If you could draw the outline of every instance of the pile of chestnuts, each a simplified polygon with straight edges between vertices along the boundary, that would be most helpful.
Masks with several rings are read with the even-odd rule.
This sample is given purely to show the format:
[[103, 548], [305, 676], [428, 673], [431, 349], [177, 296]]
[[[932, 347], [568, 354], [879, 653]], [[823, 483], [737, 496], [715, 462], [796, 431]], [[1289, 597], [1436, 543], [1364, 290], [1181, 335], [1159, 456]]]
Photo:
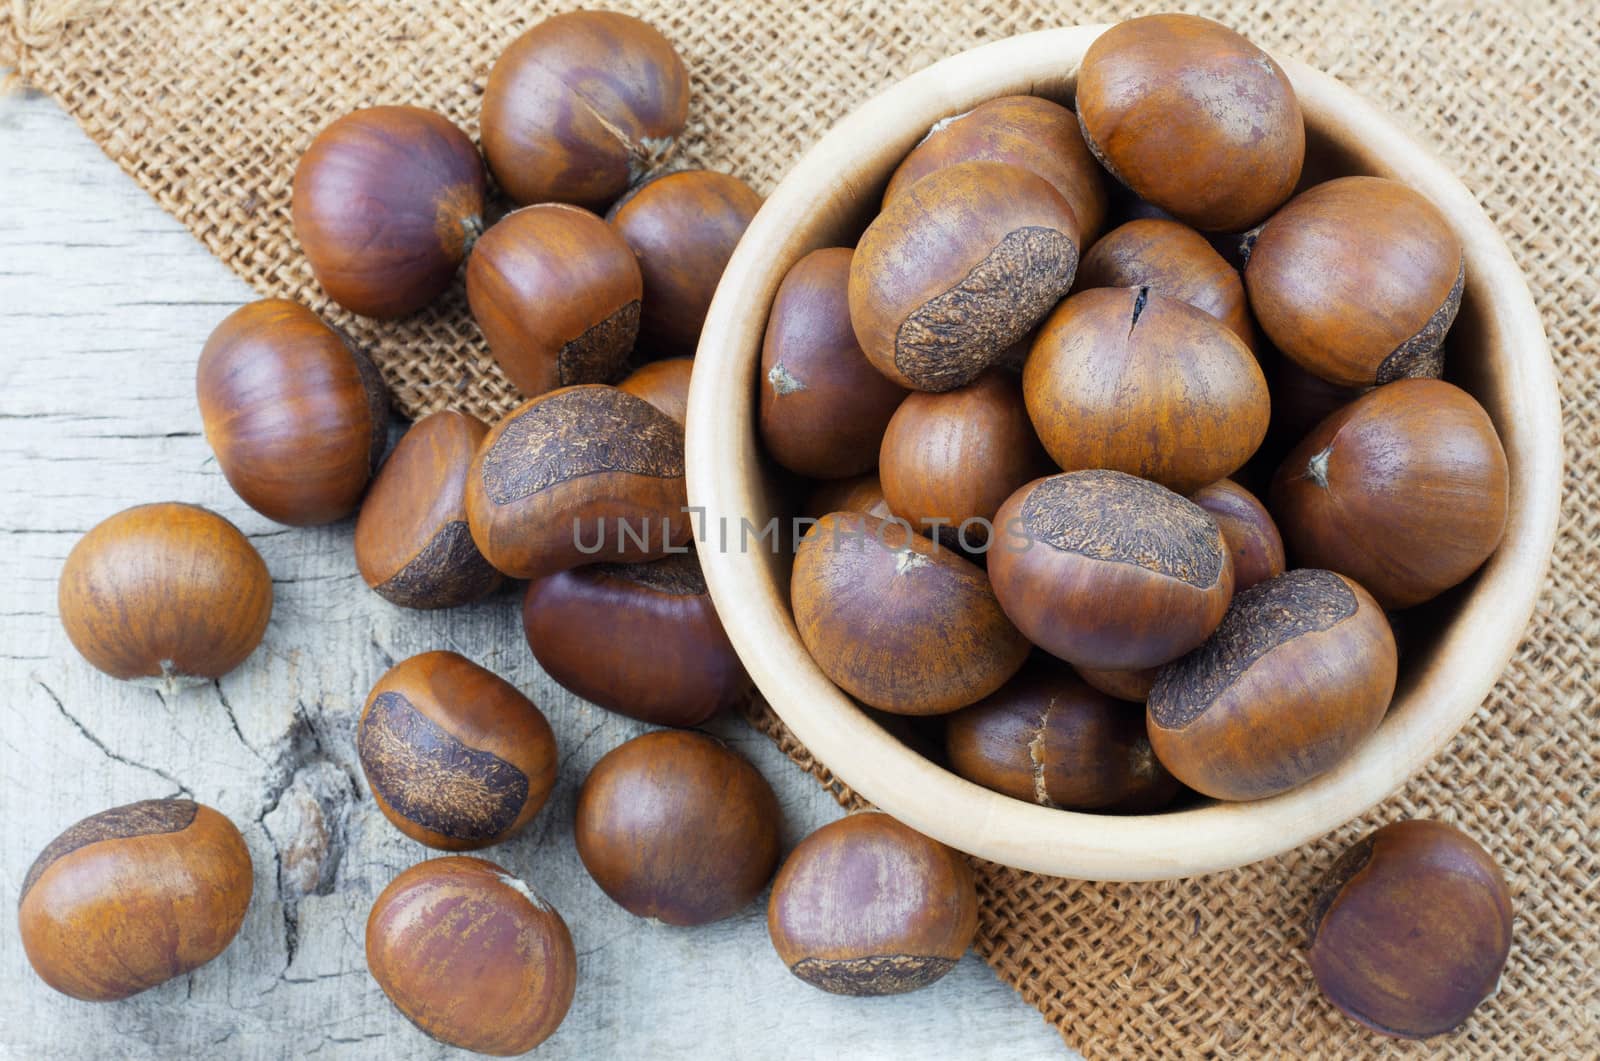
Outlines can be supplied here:
[[[1284, 71], [1241, 37], [1203, 18], [1152, 15], [1113, 27], [1088, 50], [1073, 109], [1031, 95], [998, 99], [939, 123], [897, 168], [857, 246], [819, 249], [795, 264], [775, 296], [762, 353], [759, 428], [769, 456], [802, 481], [814, 525], [797, 546], [791, 590], [796, 625], [821, 670], [867, 707], [937, 723], [949, 766], [980, 786], [1050, 807], [1115, 814], [1155, 812], [1182, 800], [1267, 798], [1333, 769], [1374, 733], [1394, 692], [1399, 656], [1386, 612], [1422, 604], [1464, 580], [1496, 549], [1507, 515], [1507, 465], [1492, 423], [1471, 396], [1438, 378], [1466, 277], [1463, 251], [1437, 209], [1403, 184], [1361, 176], [1303, 186], [1304, 125]], [[931, 985], [955, 965], [977, 933], [978, 890], [968, 859], [876, 811], [846, 816], [782, 855], [778, 798], [751, 763], [694, 727], [747, 698], [751, 686], [708, 597], [683, 484], [686, 400], [696, 344], [718, 279], [762, 199], [735, 176], [667, 167], [687, 120], [689, 74], [670, 41], [635, 17], [586, 10], [546, 19], [513, 42], [495, 64], [482, 98], [481, 149], [443, 115], [411, 106], [376, 106], [339, 118], [309, 144], [293, 177], [292, 223], [316, 279], [334, 303], [371, 318], [413, 315], [463, 276], [467, 299], [493, 360], [525, 400], [493, 425], [448, 408], [419, 418], [392, 447], [385, 380], [347, 338], [303, 305], [271, 298], [232, 312], [200, 351], [196, 385], [205, 434], [232, 489], [265, 517], [296, 526], [354, 519], [354, 565], [373, 592], [402, 609], [466, 607], [519, 580], [529, 650], [551, 678], [588, 701], [658, 727], [604, 754], [577, 793], [576, 852], [601, 892], [635, 916], [687, 927], [735, 915], [769, 888], [768, 925], [776, 953], [800, 980], [842, 995], [887, 995]], [[486, 1054], [521, 1054], [552, 1034], [582, 990], [568, 923], [524, 882], [471, 853], [513, 839], [541, 812], [558, 778], [558, 738], [538, 705], [501, 677], [451, 651], [400, 660], [368, 692], [355, 748], [373, 804], [402, 835], [445, 854], [402, 871], [376, 898], [365, 930], [368, 970], [400, 1012], [435, 1039]], [[46, 983], [79, 999], [118, 1000], [201, 966], [237, 934], [253, 891], [251, 859], [234, 824], [198, 802], [157, 799], [100, 812], [67, 829], [43, 851], [23, 881], [19, 915], [27, 956]], [[1490, 990], [1510, 947], [1510, 894], [1489, 856], [1447, 825], [1407, 821], [1379, 831], [1335, 864], [1314, 907], [1310, 966], [1334, 1004], [1380, 1032], [1423, 1037], [1455, 1026]], [[235, 526], [202, 508], [157, 503], [114, 514], [77, 543], [60, 577], [60, 615], [73, 646], [110, 676], [173, 687], [213, 681], [244, 662], [264, 637], [273, 603], [268, 567]], [[490, 179], [516, 207], [493, 221]]]

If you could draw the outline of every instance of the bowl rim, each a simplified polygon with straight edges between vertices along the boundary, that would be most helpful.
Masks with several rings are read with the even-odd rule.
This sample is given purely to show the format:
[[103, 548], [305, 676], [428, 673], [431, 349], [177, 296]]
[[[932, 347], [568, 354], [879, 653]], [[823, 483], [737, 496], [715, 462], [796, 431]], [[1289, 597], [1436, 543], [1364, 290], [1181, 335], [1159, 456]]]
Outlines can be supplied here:
[[[931, 762], [884, 730], [821, 673], [798, 638], [785, 593], [771, 590], [770, 559], [754, 551], [702, 548], [701, 560], [710, 594], [737, 652], [774, 711], [819, 762], [860, 795], [915, 829], [972, 855], [1016, 868], [1071, 878], [1133, 881], [1177, 878], [1234, 868], [1288, 851], [1336, 829], [1392, 793], [1439, 753], [1490, 693], [1521, 639], [1543, 586], [1557, 531], [1563, 456], [1555, 372], [1538, 312], [1506, 244], [1471, 194], [1437, 157], [1349, 87], [1298, 60], [1273, 54], [1294, 85], [1310, 128], [1353, 153], [1363, 170], [1406, 182], [1436, 202], [1464, 243], [1470, 297], [1482, 308], [1482, 345], [1490, 352], [1472, 389], [1493, 416], [1511, 467], [1511, 495], [1505, 539], [1478, 575], [1431, 652], [1416, 659], [1378, 732], [1337, 768], [1286, 794], [1248, 803], [1215, 803], [1163, 814], [1115, 817], [1045, 808], [984, 789]], [[1085, 49], [1109, 25], [1086, 25], [1039, 31], [992, 42], [946, 58], [891, 86], [837, 122], [795, 165], [759, 210], [729, 262], [706, 319], [689, 394], [686, 462], [689, 498], [702, 528], [736, 526], [765, 487], [755, 425], [755, 379], [767, 313], [781, 277], [800, 255], [847, 231], [863, 187], [870, 193], [933, 122], [997, 96], [1028, 93], [1067, 98]], [[866, 158], [882, 172], [868, 181]]]

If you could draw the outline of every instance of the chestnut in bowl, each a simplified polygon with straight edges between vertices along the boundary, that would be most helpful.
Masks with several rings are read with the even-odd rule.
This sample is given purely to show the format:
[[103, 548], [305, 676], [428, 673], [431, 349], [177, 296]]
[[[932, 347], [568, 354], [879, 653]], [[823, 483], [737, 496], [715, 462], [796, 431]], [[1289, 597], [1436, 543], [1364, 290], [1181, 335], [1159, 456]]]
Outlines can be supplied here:
[[891, 515], [878, 475], [872, 472], [855, 478], [820, 482], [807, 496], [801, 510], [809, 518], [818, 519], [833, 512], [856, 512], [882, 519], [889, 519]]
[[1117, 699], [1132, 703], [1145, 704], [1159, 670], [1158, 666], [1136, 670], [1101, 670], [1088, 667], [1078, 666], [1073, 669], [1091, 687]]
[[1230, 479], [1223, 479], [1202, 488], [1191, 496], [1191, 500], [1209, 513], [1218, 524], [1233, 560], [1236, 592], [1283, 573], [1286, 568], [1284, 545], [1279, 531], [1269, 512], [1254, 495]]
[[645, 362], [617, 384], [618, 389], [649, 402], [682, 426], [687, 422], [687, 399], [694, 361], [689, 356]]

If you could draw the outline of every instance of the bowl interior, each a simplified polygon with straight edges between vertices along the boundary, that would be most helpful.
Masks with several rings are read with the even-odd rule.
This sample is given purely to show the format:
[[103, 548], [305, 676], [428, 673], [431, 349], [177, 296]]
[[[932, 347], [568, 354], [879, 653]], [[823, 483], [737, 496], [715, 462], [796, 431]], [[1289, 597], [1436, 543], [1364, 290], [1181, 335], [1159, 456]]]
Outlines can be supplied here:
[[1034, 93], [1069, 105], [1082, 53], [1104, 26], [1037, 32], [987, 45], [937, 63], [865, 103], [818, 142], [774, 192], [749, 229], [728, 266], [703, 332], [690, 399], [688, 465], [690, 502], [705, 511], [701, 555], [709, 587], [734, 645], [774, 710], [815, 756], [864, 797], [919, 830], [969, 853], [1018, 868], [1088, 879], [1137, 880], [1184, 876], [1242, 865], [1295, 847], [1348, 821], [1395, 789], [1449, 741], [1486, 695], [1511, 655], [1532, 611], [1554, 540], [1561, 462], [1555, 381], [1544, 335], [1523, 279], [1498, 234], [1467, 191], [1434, 157], [1348, 88], [1299, 62], [1276, 56], [1295, 85], [1307, 120], [1307, 181], [1354, 173], [1392, 177], [1423, 191], [1443, 210], [1465, 246], [1467, 282], [1461, 312], [1449, 339], [1448, 376], [1482, 401], [1502, 435], [1511, 469], [1510, 517], [1503, 545], [1474, 579], [1408, 619], [1399, 690], [1379, 731], [1349, 760], [1312, 782], [1279, 797], [1243, 804], [1206, 803], [1155, 815], [1118, 817], [1046, 809], [971, 785], [917, 750], [898, 719], [881, 722], [832, 685], [811, 660], [796, 632], [788, 604], [789, 554], [748, 531], [791, 516], [778, 481], [762, 458], [755, 428], [756, 376], [765, 321], [778, 285], [791, 265], [811, 249], [852, 244], [875, 212], [889, 173], [934, 122], [1001, 95]]

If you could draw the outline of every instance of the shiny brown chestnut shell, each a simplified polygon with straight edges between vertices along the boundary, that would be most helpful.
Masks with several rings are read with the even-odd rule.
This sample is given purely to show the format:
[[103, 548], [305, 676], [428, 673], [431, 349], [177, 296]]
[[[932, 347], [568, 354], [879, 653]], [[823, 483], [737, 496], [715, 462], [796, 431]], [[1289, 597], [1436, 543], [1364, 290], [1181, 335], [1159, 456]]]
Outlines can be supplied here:
[[337, 120], [316, 137], [299, 162], [293, 180], [292, 219], [294, 230], [318, 283], [339, 305], [368, 317], [391, 318], [407, 315], [428, 305], [448, 288], [481, 231], [486, 178], [476, 147], [462, 131], [437, 112], [411, 106], [382, 106], [358, 110]]
[[1136, 670], [1103, 670], [1080, 666], [1073, 668], [1083, 680], [1092, 687], [1114, 698], [1128, 702], [1142, 704], [1146, 701], [1159, 669], [1155, 667]]
[[889, 519], [891, 515], [878, 475], [874, 472], [853, 478], [829, 481], [818, 484], [807, 496], [801, 510], [808, 518], [817, 519], [834, 512], [856, 512], [882, 519]]
[[1272, 484], [1271, 505], [1292, 555], [1298, 563], [1330, 568], [1354, 578], [1387, 608], [1404, 608], [1426, 601], [1469, 577], [1499, 547], [1507, 517], [1509, 485], [1508, 462], [1492, 422], [1481, 406], [1465, 391], [1437, 379], [1399, 380], [1371, 392], [1324, 420], [1285, 460]]
[[1284, 545], [1277, 527], [1268, 511], [1254, 495], [1230, 479], [1223, 479], [1202, 488], [1191, 496], [1191, 500], [1211, 514], [1221, 530], [1233, 561], [1236, 592], [1283, 573], [1286, 568]]
[[793, 849], [774, 881], [766, 921], [776, 953], [797, 977], [829, 993], [856, 996], [896, 995], [928, 986], [952, 971], [976, 935], [978, 908], [974, 875], [964, 856], [875, 810], [858, 812], [819, 828]]
[[1329, 570], [1295, 569], [1239, 593], [1213, 636], [1197, 649], [1161, 670], [1146, 702], [1149, 739], [1163, 765], [1188, 787], [1221, 800], [1257, 800], [1292, 789], [1331, 769], [1353, 752], [1377, 727], [1389, 705], [1396, 683], [1397, 655], [1389, 624], [1377, 602], [1356, 583]]
[[636, 369], [618, 384], [618, 389], [649, 402], [682, 426], [687, 422], [687, 402], [694, 361], [689, 356], [647, 362]]
[[672, 156], [687, 119], [689, 84], [687, 69], [670, 42], [650, 24], [625, 14], [603, 11], [574, 11], [549, 17], [515, 39], [495, 61], [483, 93], [481, 121], [484, 152], [497, 183], [516, 203], [566, 202], [600, 212], [632, 186], [652, 173]]
[[778, 861], [780, 813], [775, 794], [754, 766], [718, 741], [701, 733], [663, 729], [632, 739], [603, 756], [587, 776], [579, 793], [574, 833], [579, 856], [593, 879], [614, 901], [633, 914], [675, 925], [699, 925], [729, 917], [750, 903], [770, 879]]

